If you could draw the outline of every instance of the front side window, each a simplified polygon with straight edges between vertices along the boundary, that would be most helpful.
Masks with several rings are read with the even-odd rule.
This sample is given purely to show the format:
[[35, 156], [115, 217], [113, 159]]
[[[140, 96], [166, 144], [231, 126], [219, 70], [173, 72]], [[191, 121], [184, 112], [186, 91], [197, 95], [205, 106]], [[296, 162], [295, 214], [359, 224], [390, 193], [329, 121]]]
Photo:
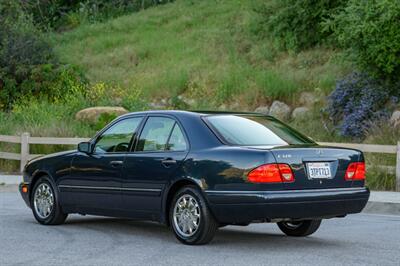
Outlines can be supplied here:
[[128, 152], [130, 144], [133, 134], [135, 134], [139, 125], [142, 120], [142, 117], [135, 117], [131, 118], [125, 119], [115, 124], [108, 129], [99, 137], [95, 146], [95, 153], [125, 152]]
[[228, 144], [235, 145], [257, 146], [268, 145], [308, 144], [315, 143], [305, 136], [279, 121], [275, 119], [266, 116], [230, 115], [212, 115], [204, 118], [209, 123], [216, 133], [224, 139]]
[[136, 151], [162, 151], [166, 150], [167, 144], [171, 131], [175, 124], [175, 120], [165, 117], [149, 117], [143, 129], [138, 142]]

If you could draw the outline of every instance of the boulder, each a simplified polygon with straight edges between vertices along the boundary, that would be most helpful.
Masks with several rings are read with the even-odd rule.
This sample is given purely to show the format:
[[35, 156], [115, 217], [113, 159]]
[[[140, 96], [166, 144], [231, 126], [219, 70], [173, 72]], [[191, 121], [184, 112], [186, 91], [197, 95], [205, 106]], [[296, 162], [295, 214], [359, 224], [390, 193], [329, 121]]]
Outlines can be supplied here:
[[394, 111], [390, 119], [390, 123], [395, 127], [400, 126], [400, 110], [395, 110], [397, 111]]
[[159, 110], [162, 109], [166, 109], [167, 105], [168, 104], [164, 104], [163, 102], [153, 102], [149, 103], [149, 105], [150, 109], [155, 109]]
[[315, 104], [315, 103], [319, 101], [319, 99], [314, 93], [310, 92], [302, 92], [300, 95], [299, 99], [299, 103], [302, 105], [307, 106], [311, 106]]
[[103, 114], [107, 114], [114, 115], [118, 116], [123, 114], [128, 113], [128, 111], [122, 107], [91, 107], [79, 111], [75, 116], [76, 119], [82, 121], [92, 122], [94, 123], [98, 121], [99, 117]]
[[269, 115], [270, 115], [282, 120], [286, 120], [290, 118], [291, 108], [286, 104], [282, 102], [278, 101], [274, 101], [271, 106], [269, 111]]
[[238, 111], [244, 109], [242, 108], [241, 107], [241, 106], [239, 102], [236, 101], [230, 104], [229, 105], [229, 109], [232, 111]]
[[164, 98], [160, 100], [160, 104], [164, 105], [162, 106], [167, 106], [168, 102], [168, 100]]
[[191, 106], [195, 106], [196, 104], [196, 100], [191, 98], [189, 98], [183, 95], [179, 95], [178, 98], [178, 100], [182, 101], [185, 105]]
[[254, 112], [266, 115], [270, 114], [269, 113], [269, 106], [265, 106], [267, 105], [263, 106], [260, 106], [255, 109]]
[[225, 104], [221, 104], [218, 108], [218, 110], [223, 111], [227, 111], [228, 109], [227, 105]]
[[306, 116], [310, 110], [309, 109], [308, 107], [298, 107], [294, 109], [292, 113], [292, 119], [300, 119], [306, 117]]

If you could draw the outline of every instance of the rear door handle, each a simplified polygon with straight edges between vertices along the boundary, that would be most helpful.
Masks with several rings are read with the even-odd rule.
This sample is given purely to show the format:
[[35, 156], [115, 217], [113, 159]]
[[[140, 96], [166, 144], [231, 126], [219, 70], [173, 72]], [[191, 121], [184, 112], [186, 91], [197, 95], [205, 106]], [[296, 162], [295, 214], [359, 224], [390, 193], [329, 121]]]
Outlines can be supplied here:
[[176, 160], [175, 160], [172, 158], [166, 158], [161, 161], [161, 162], [165, 167], [169, 167], [174, 164], [176, 164]]
[[117, 167], [122, 166], [123, 162], [124, 161], [111, 161], [110, 164], [112, 167]]

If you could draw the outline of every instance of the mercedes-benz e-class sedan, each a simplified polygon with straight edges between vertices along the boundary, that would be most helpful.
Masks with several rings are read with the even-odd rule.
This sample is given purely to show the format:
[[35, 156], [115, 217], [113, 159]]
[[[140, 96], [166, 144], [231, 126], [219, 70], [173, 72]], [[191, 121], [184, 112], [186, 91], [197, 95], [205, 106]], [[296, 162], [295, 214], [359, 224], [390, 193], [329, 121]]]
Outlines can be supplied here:
[[132, 218], [157, 221], [169, 225], [178, 239], [185, 244], [204, 244], [210, 242], [219, 227], [227, 225], [246, 225], [257, 222], [274, 222], [288, 236], [308, 236], [319, 228], [322, 219], [341, 217], [362, 211], [369, 197], [369, 190], [364, 186], [365, 176], [365, 164], [362, 152], [352, 149], [322, 146], [276, 119], [272, 117], [251, 113], [234, 113], [171, 111], [147, 111], [127, 114], [117, 118], [102, 130], [88, 142], [80, 143], [77, 150], [49, 155], [29, 161], [23, 173], [24, 182], [20, 186], [20, 192], [38, 222], [45, 225], [62, 224], [66, 219], [68, 214], [73, 213]]

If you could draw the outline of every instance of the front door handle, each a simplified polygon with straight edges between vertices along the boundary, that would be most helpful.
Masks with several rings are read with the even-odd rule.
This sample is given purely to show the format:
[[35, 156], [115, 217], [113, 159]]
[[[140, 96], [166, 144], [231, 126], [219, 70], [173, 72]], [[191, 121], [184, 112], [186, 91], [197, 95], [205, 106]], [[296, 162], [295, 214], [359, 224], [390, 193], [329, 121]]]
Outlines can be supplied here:
[[166, 158], [161, 161], [161, 162], [165, 167], [169, 167], [174, 164], [176, 164], [176, 160], [175, 160], [172, 158]]
[[124, 161], [111, 161], [110, 164], [112, 167], [117, 167], [122, 166], [123, 162]]

